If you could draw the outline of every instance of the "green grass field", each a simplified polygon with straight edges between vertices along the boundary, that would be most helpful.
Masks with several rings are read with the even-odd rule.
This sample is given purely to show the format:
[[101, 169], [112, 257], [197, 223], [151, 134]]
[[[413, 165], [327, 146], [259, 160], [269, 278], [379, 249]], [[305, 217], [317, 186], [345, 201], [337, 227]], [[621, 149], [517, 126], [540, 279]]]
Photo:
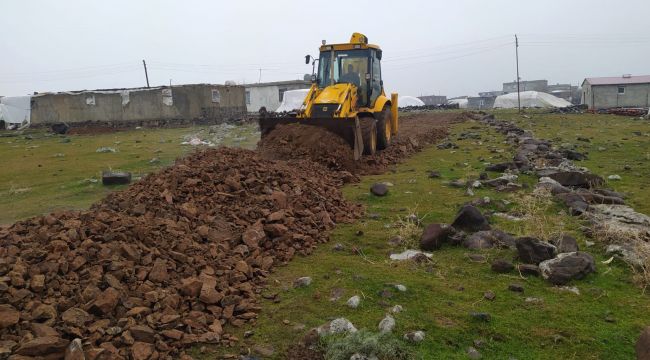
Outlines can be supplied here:
[[[518, 273], [496, 274], [490, 270], [489, 262], [498, 257], [512, 259], [515, 253], [509, 250], [474, 251], [487, 256], [487, 263], [471, 262], [467, 256], [471, 251], [463, 248], [447, 247], [435, 252], [431, 264], [417, 265], [411, 262], [395, 263], [387, 259], [393, 249], [387, 242], [399, 229], [395, 228], [398, 220], [411, 213], [417, 214], [424, 222], [451, 222], [457, 209], [472, 198], [465, 195], [463, 189], [450, 188], [444, 183], [457, 178], [476, 178], [484, 167], [483, 161], [502, 162], [513, 155], [500, 134], [474, 121], [455, 126], [451, 138], [465, 131], [480, 132], [482, 139], [456, 141], [461, 147], [457, 150], [442, 150], [431, 148], [413, 157], [385, 175], [364, 177], [361, 182], [343, 188], [346, 198], [366, 204], [368, 213], [381, 215], [378, 219], [367, 218], [351, 225], [341, 225], [332, 233], [330, 243], [322, 245], [311, 257], [297, 258], [285, 267], [277, 269], [268, 283], [268, 293], [279, 293], [280, 303], [265, 300], [257, 326], [243, 329], [227, 329], [242, 337], [244, 330], [253, 330], [254, 334], [241, 348], [263, 343], [274, 348], [276, 359], [282, 359], [286, 347], [296, 342], [310, 329], [338, 317], [346, 317], [358, 328], [376, 332], [379, 322], [393, 305], [402, 305], [405, 311], [396, 315], [395, 337], [400, 338], [408, 331], [425, 330], [425, 341], [417, 345], [404, 344], [416, 359], [468, 359], [467, 348], [477, 340], [482, 342], [479, 352], [487, 359], [626, 359], [634, 357], [634, 344], [642, 328], [650, 323], [650, 299], [632, 281], [632, 274], [627, 265], [618, 260], [606, 265], [602, 246], [597, 245], [587, 248], [577, 220], [567, 215], [561, 206], [554, 203], [542, 206], [535, 218], [519, 222], [493, 218], [496, 227], [521, 235], [539, 235], [551, 230], [567, 232], [577, 237], [581, 248], [592, 253], [597, 260], [597, 273], [569, 284], [578, 288], [580, 295], [561, 290], [536, 277], [523, 278]], [[633, 135], [632, 131], [650, 132], [649, 123], [622, 117], [591, 115], [553, 115], [533, 114], [529, 120], [511, 112], [502, 112], [497, 117], [516, 120], [522, 126], [533, 129], [539, 137], [575, 143], [576, 134], [595, 137], [590, 144], [580, 144], [579, 149], [590, 151], [590, 160], [583, 163], [601, 175], [620, 173], [624, 180], [610, 185], [631, 195], [630, 204], [649, 214], [648, 195], [641, 187], [647, 185], [648, 167], [645, 151], [650, 148], [650, 137]], [[506, 209], [530, 208], [529, 190], [511, 194], [497, 193], [488, 189], [478, 189], [475, 197], [489, 196], [494, 204], [504, 199], [511, 203]], [[371, 196], [368, 191], [371, 183], [385, 181], [393, 183], [388, 196], [381, 198]], [[315, 281], [307, 288], [293, 289], [291, 283], [300, 276], [311, 276]], [[493, 318], [488, 324], [470, 318], [469, 312], [487, 312]], [[344, 302], [354, 294], [362, 297], [361, 305], [356, 309], [349, 309]], [[507, 290], [510, 283], [521, 283], [525, 289], [523, 295]], [[428, 170], [441, 170], [442, 179], [428, 179]], [[331, 293], [343, 289], [341, 300], [330, 302]], [[497, 295], [494, 301], [484, 300], [483, 293], [491, 290]], [[214, 354], [196, 351], [192, 354], [201, 358], [211, 358]], [[408, 290], [402, 294], [390, 285], [404, 284]], [[335, 243], [344, 244], [347, 250], [340, 252], [332, 250]], [[213, 349], [218, 353], [237, 353], [237, 349]], [[622, 166], [627, 163], [635, 165], [629, 173], [623, 172]], [[599, 151], [592, 149], [600, 145], [609, 147], [612, 151]], [[503, 149], [505, 153], [490, 153], [488, 147]], [[384, 289], [390, 289], [392, 297], [379, 296]], [[540, 303], [525, 302], [527, 297], [542, 299]], [[534, 178], [522, 177], [524, 183], [534, 184]], [[353, 248], [361, 249], [362, 257]]]
[[[295, 343], [311, 328], [338, 317], [347, 317], [358, 328], [373, 331], [391, 306], [400, 304], [405, 310], [395, 316], [397, 325], [392, 335], [418, 359], [468, 359], [467, 348], [477, 340], [483, 343], [476, 349], [487, 359], [629, 359], [634, 357], [634, 344], [641, 329], [650, 324], [650, 299], [632, 280], [632, 270], [618, 259], [606, 265], [601, 244], [587, 247], [577, 219], [567, 215], [561, 205], [530, 197], [531, 188], [514, 193], [497, 193], [490, 189], [477, 189], [474, 197], [465, 196], [465, 190], [446, 186], [450, 180], [477, 178], [485, 163], [508, 161], [512, 156], [512, 150], [495, 131], [477, 122], [455, 124], [450, 138], [460, 146], [455, 150], [426, 149], [383, 175], [363, 177], [360, 183], [348, 185], [342, 190], [349, 200], [364, 203], [370, 215], [354, 224], [338, 226], [332, 233], [330, 243], [321, 245], [312, 256], [295, 258], [289, 265], [276, 269], [268, 281], [267, 293], [279, 293], [280, 302], [261, 300], [263, 309], [255, 327], [224, 328], [243, 340], [235, 348], [192, 348], [194, 358], [211, 359], [220, 354], [237, 354], [260, 343], [274, 348], [273, 358], [282, 359], [288, 346]], [[40, 131], [15, 137], [0, 137], [3, 169], [0, 173], [0, 224], [62, 208], [84, 208], [119, 187], [107, 188], [96, 182], [102, 170], [111, 168], [130, 171], [142, 175], [168, 165], [193, 147], [180, 145], [186, 135], [208, 131], [204, 128], [135, 130], [103, 135], [49, 136]], [[554, 231], [564, 231], [577, 237], [581, 248], [595, 255], [598, 272], [569, 285], [579, 288], [580, 295], [558, 289], [535, 277], [522, 278], [518, 273], [496, 274], [490, 270], [489, 262], [498, 257], [513, 259], [515, 252], [508, 250], [474, 251], [486, 256], [487, 262], [472, 262], [468, 257], [472, 250], [447, 246], [435, 252], [431, 263], [423, 264], [390, 262], [388, 254], [403, 248], [388, 245], [388, 240], [398, 233], [419, 235], [420, 229], [400, 227], [401, 219], [414, 213], [426, 224], [432, 222], [450, 223], [459, 207], [471, 199], [488, 196], [492, 201], [488, 208], [506, 212], [529, 212], [535, 216], [520, 222], [493, 216], [491, 221], [495, 227], [520, 235], [538, 236]], [[602, 115], [560, 115], [529, 112], [527, 118], [510, 111], [497, 112], [497, 118], [512, 120], [557, 144], [575, 144], [578, 151], [588, 151], [589, 159], [580, 164], [603, 176], [618, 174], [623, 180], [608, 183], [613, 189], [629, 194], [628, 203], [644, 214], [650, 214], [650, 122], [623, 117]], [[251, 147], [256, 143], [253, 125], [231, 131], [223, 140], [223, 144]], [[369, 186], [378, 180], [393, 183], [388, 196], [379, 198], [369, 195]], [[403, 333], [423, 329], [426, 333], [425, 342], [415, 345], [401, 341]], [[293, 289], [292, 282], [300, 276], [311, 276], [314, 282], [308, 288]], [[358, 309], [345, 307], [346, 299], [357, 294], [363, 299]], [[485, 323], [471, 318], [469, 312], [488, 312], [492, 321]], [[459, 134], [467, 131], [480, 133], [481, 139], [455, 140]], [[507, 290], [510, 283], [521, 283], [525, 289], [523, 295]], [[95, 153], [100, 146], [116, 147], [117, 153]], [[429, 170], [440, 170], [442, 177], [434, 180], [428, 177]], [[493, 291], [497, 298], [490, 302], [482, 297], [485, 291]], [[339, 301], [329, 301], [333, 291], [344, 292]], [[535, 178], [524, 176], [520, 179], [524, 184], [534, 185]], [[396, 291], [392, 284], [405, 284], [407, 292]], [[344, 244], [345, 251], [332, 251], [336, 243]], [[542, 299], [540, 303], [525, 302], [527, 297]], [[588, 137], [590, 142], [578, 141], [577, 137]], [[160, 163], [150, 164], [151, 158], [158, 158]], [[255, 332], [244, 340], [246, 330]], [[389, 289], [390, 297], [379, 295]]]
[[[169, 165], [177, 158], [195, 149], [194, 146], [180, 144], [190, 136], [197, 134], [203, 139], [216, 141], [217, 136], [221, 145], [254, 148], [260, 136], [256, 133], [256, 125], [249, 124], [238, 128], [221, 127], [217, 133], [210, 134], [208, 127], [173, 128], [169, 129], [141, 129], [96, 135], [52, 135], [43, 130], [29, 130], [21, 135], [10, 131], [0, 132], [0, 153], [2, 157], [0, 176], [0, 224], [7, 224], [17, 220], [61, 209], [83, 209], [121, 186], [106, 187], [101, 184], [101, 174], [105, 169], [131, 171], [136, 178]], [[95, 151], [101, 147], [115, 148], [116, 153], [99, 153]]]

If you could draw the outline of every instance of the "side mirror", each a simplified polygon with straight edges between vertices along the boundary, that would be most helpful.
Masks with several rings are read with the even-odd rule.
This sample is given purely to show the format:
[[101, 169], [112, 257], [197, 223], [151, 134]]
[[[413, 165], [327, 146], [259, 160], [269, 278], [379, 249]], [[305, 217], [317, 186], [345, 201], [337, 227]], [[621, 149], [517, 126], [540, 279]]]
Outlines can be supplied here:
[[315, 74], [312, 74], [311, 77], [311, 82], [313, 82], [313, 83], [317, 81], [317, 78]]
[[310, 55], [306, 55], [305, 58], [305, 64], [309, 64], [310, 60], [311, 55], [310, 57]]

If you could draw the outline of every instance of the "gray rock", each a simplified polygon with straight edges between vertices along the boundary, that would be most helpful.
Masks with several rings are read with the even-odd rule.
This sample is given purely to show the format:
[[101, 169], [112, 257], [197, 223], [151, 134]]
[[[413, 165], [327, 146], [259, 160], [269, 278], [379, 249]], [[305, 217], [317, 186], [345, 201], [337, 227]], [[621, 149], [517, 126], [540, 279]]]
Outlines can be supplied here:
[[461, 208], [452, 224], [454, 228], [470, 232], [474, 232], [484, 230], [489, 230], [490, 226], [487, 220], [479, 210], [475, 207], [471, 205], [466, 205]]
[[520, 260], [525, 263], [532, 264], [538, 264], [543, 261], [554, 258], [557, 249], [553, 245], [531, 237], [521, 237], [516, 240], [516, 246]]
[[474, 360], [483, 358], [482, 357], [482, 356], [478, 350], [476, 348], [472, 347], [468, 347], [467, 352], [468, 357]]
[[392, 316], [387, 314], [380, 322], [378, 326], [378, 328], [381, 333], [388, 333], [392, 332], [392, 331], [395, 326], [395, 320]]
[[491, 267], [492, 271], [499, 273], [506, 273], [510, 272], [514, 269], [514, 265], [510, 262], [504, 259], [496, 259], [496, 260], [492, 262]]
[[423, 341], [425, 337], [425, 332], [423, 331], [413, 331], [415, 332], [410, 332], [405, 334], [403, 338], [407, 341], [414, 343], [418, 343]]
[[310, 277], [303, 277], [296, 279], [294, 282], [294, 287], [298, 288], [299, 287], [306, 287], [310, 285], [312, 281], [312, 278]]
[[600, 186], [604, 184], [604, 181], [601, 177], [591, 173], [574, 171], [561, 171], [549, 175], [549, 177], [559, 182], [562, 186], [575, 187], [591, 188]]
[[524, 292], [524, 288], [523, 285], [517, 283], [513, 283], [508, 286], [508, 290], [515, 292], [523, 293]]
[[477, 320], [485, 322], [489, 322], [491, 320], [491, 316], [489, 313], [483, 312], [471, 312], [470, 315], [473, 318]]
[[583, 278], [588, 274], [593, 272], [596, 270], [594, 258], [586, 252], [575, 252], [573, 253], [563, 253], [558, 255], [557, 258], [552, 259], [541, 262], [539, 266], [543, 277], [547, 280], [555, 285], [563, 285], [574, 279], [579, 279]]
[[347, 333], [345, 332], [353, 333], [357, 332], [356, 327], [348, 320], [344, 318], [337, 318], [321, 326], [316, 329], [317, 333], [321, 336], [325, 336], [334, 334]]
[[463, 240], [463, 246], [472, 249], [483, 249], [496, 247], [505, 248], [514, 248], [515, 244], [515, 239], [510, 235], [498, 229], [493, 229], [495, 230], [480, 231], [470, 235]]
[[523, 275], [540, 276], [540, 271], [538, 266], [533, 264], [519, 264], [518, 267], [519, 272]]
[[351, 308], [355, 309], [359, 306], [360, 302], [360, 297], [357, 295], [355, 295], [348, 299], [348, 300], [346, 303], [347, 306]]
[[377, 196], [383, 196], [387, 195], [388, 191], [388, 187], [386, 184], [382, 183], [376, 183], [371, 186], [370, 191], [373, 194]]
[[426, 251], [430, 251], [439, 249], [447, 240], [452, 231], [452, 229], [448, 225], [442, 224], [435, 223], [427, 225], [424, 230], [420, 238], [420, 248]]
[[638, 254], [632, 246], [628, 245], [622, 245], [612, 244], [607, 246], [606, 250], [606, 254], [618, 257], [625, 261], [626, 263], [630, 264], [635, 267], [639, 268], [643, 267], [644, 263], [642, 255]]
[[556, 247], [558, 253], [564, 253], [575, 252], [579, 251], [579, 246], [578, 248], [577, 240], [573, 237], [567, 234], [563, 234], [557, 238], [552, 240], [552, 242]]

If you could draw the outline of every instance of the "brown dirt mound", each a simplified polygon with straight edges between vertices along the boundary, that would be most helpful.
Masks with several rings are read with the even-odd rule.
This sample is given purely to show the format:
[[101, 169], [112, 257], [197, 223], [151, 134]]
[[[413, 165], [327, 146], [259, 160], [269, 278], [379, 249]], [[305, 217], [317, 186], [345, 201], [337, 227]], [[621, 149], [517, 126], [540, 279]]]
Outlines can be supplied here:
[[94, 359], [177, 357], [182, 348], [195, 343], [219, 343], [231, 346], [236, 340], [221, 329], [226, 323], [236, 326], [255, 321], [259, 308], [255, 298], [272, 266], [291, 260], [295, 253], [310, 254], [318, 242], [327, 241], [327, 231], [337, 223], [352, 221], [362, 213], [360, 207], [347, 203], [339, 190], [342, 183], [340, 176], [318, 164], [307, 161], [282, 162], [263, 159], [255, 152], [239, 149], [220, 148], [198, 152], [178, 161], [175, 165], [145, 178], [124, 191], [113, 193], [87, 211], [58, 213], [34, 218], [0, 229], [0, 330], [0, 339], [14, 354], [60, 358], [71, 339], [82, 338], [85, 355]]
[[321, 164], [332, 170], [354, 171], [356, 167], [353, 155], [353, 150], [345, 140], [339, 136], [322, 128], [294, 123], [293, 124], [279, 125], [274, 130], [258, 143], [258, 150], [263, 157], [270, 159], [292, 160], [299, 159], [308, 159]]
[[441, 113], [427, 113], [411, 114], [400, 117], [400, 128], [398, 136], [392, 139], [391, 145], [386, 149], [371, 156], [364, 156], [358, 161], [354, 161], [352, 148], [340, 137], [322, 128], [297, 124], [282, 125], [278, 127], [258, 143], [258, 149], [265, 158], [286, 160], [307, 159], [321, 164], [332, 170], [349, 172], [356, 175], [371, 174], [377, 174], [385, 172], [386, 168], [402, 161], [407, 157], [438, 141], [446, 136], [449, 124], [466, 120], [471, 117], [469, 113]]

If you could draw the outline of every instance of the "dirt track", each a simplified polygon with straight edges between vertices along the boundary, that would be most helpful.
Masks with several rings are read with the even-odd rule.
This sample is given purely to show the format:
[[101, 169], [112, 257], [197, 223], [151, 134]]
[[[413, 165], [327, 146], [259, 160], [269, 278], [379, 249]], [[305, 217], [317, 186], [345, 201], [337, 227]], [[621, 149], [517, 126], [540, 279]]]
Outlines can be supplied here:
[[313, 146], [308, 150], [286, 152], [298, 141], [281, 132], [275, 140], [287, 140], [277, 148], [260, 143], [262, 152], [225, 148], [200, 151], [177, 161], [175, 165], [145, 178], [124, 191], [113, 193], [87, 211], [57, 213], [22, 221], [0, 230], [0, 327], [0, 343], [14, 354], [58, 358], [76, 337], [81, 339], [86, 358], [103, 359], [124, 358], [147, 359], [178, 357], [184, 347], [203, 342], [233, 345], [237, 341], [223, 331], [223, 325], [241, 326], [256, 319], [258, 310], [256, 298], [268, 273], [276, 265], [290, 260], [296, 253], [308, 255], [319, 242], [327, 241], [327, 231], [338, 223], [350, 222], [362, 214], [362, 208], [343, 199], [339, 188], [359, 174], [380, 172], [445, 135], [450, 122], [461, 121], [467, 116], [457, 113], [411, 115], [403, 119], [400, 134], [388, 150], [363, 159], [359, 164], [346, 160], [343, 144], [318, 145], [328, 134], [320, 134], [308, 142]]

